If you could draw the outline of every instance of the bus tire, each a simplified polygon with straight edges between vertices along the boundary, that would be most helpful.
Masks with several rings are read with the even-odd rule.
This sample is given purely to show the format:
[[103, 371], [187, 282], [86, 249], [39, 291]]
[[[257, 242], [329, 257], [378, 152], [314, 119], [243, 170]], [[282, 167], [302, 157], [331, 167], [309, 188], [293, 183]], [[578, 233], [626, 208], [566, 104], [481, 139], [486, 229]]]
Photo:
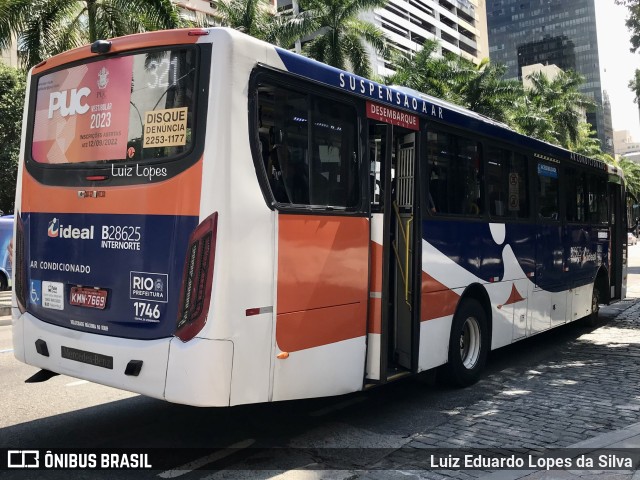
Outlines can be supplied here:
[[597, 287], [594, 285], [592, 293], [592, 313], [585, 317], [583, 321], [586, 326], [590, 327], [594, 327], [598, 326], [600, 322], [599, 315], [599, 305], [600, 293]]
[[3, 291], [8, 289], [8, 279], [6, 275], [4, 273], [0, 272], [0, 291]]
[[471, 297], [463, 300], [454, 316], [451, 329], [448, 354], [448, 363], [444, 365], [444, 380], [451, 385], [458, 387], [466, 387], [477, 382], [484, 367], [489, 349], [489, 329], [485, 311], [479, 302]]

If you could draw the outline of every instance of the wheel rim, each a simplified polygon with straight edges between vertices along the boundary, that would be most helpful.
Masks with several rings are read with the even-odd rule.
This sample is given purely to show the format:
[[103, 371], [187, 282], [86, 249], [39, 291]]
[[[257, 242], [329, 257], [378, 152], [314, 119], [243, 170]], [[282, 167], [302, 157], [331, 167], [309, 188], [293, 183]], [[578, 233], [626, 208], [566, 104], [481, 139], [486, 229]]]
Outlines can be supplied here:
[[465, 368], [469, 369], [473, 369], [477, 363], [480, 355], [481, 340], [480, 329], [478, 321], [476, 318], [471, 316], [466, 319], [464, 323], [460, 337], [460, 357]]
[[592, 297], [592, 312], [595, 314], [597, 314], [599, 310], [599, 297], [597, 292], [595, 291], [594, 290]]

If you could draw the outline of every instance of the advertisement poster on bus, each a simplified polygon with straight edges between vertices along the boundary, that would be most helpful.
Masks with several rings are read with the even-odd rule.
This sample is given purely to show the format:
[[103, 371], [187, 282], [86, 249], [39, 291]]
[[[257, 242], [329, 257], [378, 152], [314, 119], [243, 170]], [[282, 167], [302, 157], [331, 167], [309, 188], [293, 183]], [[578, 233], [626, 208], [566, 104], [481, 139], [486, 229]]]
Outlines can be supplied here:
[[38, 82], [32, 152], [34, 160], [40, 163], [67, 163], [122, 159], [126, 156], [133, 67], [133, 57], [129, 56], [90, 63], [59, 71], [43, 76]]

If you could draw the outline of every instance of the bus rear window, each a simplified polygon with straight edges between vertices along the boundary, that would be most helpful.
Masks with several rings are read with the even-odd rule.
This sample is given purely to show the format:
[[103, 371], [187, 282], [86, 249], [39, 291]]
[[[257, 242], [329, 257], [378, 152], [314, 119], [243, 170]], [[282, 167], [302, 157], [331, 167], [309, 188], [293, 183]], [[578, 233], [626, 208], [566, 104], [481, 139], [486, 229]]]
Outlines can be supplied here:
[[78, 65], [41, 76], [38, 80], [32, 141], [32, 159], [39, 164], [71, 164], [87, 162], [138, 161], [168, 158], [187, 152], [191, 147], [195, 114], [196, 48], [182, 48], [115, 57]]

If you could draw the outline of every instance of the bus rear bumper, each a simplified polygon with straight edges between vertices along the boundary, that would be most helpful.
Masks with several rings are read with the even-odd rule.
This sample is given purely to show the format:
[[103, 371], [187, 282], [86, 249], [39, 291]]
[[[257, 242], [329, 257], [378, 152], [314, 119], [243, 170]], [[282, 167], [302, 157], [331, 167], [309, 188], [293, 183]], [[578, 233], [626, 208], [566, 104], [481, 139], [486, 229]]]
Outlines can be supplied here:
[[[172, 402], [200, 406], [228, 406], [229, 401], [233, 352], [233, 343], [228, 341], [200, 339], [196, 338], [185, 344], [176, 337], [153, 340], [115, 339], [111, 337], [73, 330], [45, 323], [29, 314], [17, 315], [14, 311], [13, 326], [14, 353], [17, 359], [35, 367]], [[137, 376], [124, 374], [128, 363], [133, 360], [143, 361], [142, 368]], [[76, 360], [62, 357], [62, 347], [76, 350]], [[37, 351], [36, 344], [40, 340], [46, 342], [46, 355]], [[77, 360], [90, 360], [92, 354], [101, 355], [96, 365]]]
[[230, 402], [230, 396], [233, 353], [233, 342], [225, 340], [212, 340], [200, 338], [195, 338], [186, 343], [182, 342], [178, 337], [171, 338], [169, 358], [166, 377], [165, 397], [167, 401], [198, 406], [228, 406]]

